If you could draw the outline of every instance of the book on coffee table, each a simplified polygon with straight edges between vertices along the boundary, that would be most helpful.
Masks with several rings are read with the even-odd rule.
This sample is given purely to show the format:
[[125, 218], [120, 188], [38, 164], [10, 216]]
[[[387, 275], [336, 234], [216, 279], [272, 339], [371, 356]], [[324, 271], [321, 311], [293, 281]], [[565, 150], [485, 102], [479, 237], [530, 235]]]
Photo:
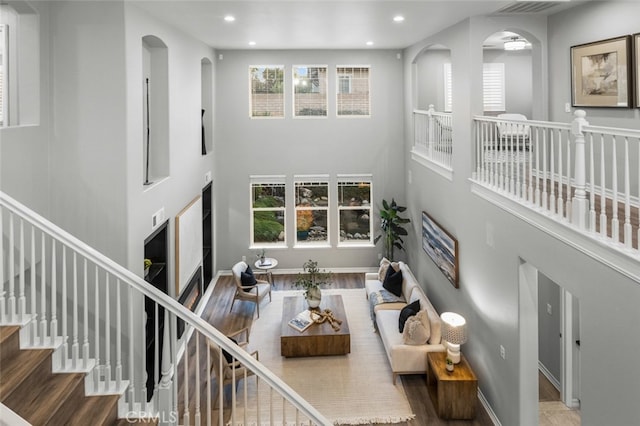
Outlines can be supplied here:
[[288, 322], [289, 326], [301, 332], [303, 332], [308, 328], [314, 323], [315, 315], [310, 310], [306, 309], [298, 314]]

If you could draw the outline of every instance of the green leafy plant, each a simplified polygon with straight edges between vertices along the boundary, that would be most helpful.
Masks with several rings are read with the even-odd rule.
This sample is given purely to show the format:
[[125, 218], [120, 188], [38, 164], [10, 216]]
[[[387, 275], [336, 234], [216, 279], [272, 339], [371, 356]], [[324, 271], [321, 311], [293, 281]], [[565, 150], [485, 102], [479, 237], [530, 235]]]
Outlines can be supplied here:
[[304, 296], [307, 297], [310, 289], [315, 289], [320, 288], [321, 285], [327, 285], [331, 284], [332, 273], [325, 270], [320, 270], [318, 267], [318, 262], [310, 259], [303, 264], [304, 273], [298, 273], [294, 285], [299, 288], [303, 288], [305, 291]]
[[406, 207], [398, 205], [393, 198], [390, 204], [384, 199], [382, 202], [383, 207], [380, 212], [382, 234], [375, 237], [374, 242], [375, 244], [383, 237], [384, 249], [384, 254], [386, 258], [392, 261], [394, 260], [394, 248], [404, 250], [402, 236], [407, 236], [408, 232], [403, 226], [411, 221], [411, 219], [400, 217], [399, 213], [405, 212]]

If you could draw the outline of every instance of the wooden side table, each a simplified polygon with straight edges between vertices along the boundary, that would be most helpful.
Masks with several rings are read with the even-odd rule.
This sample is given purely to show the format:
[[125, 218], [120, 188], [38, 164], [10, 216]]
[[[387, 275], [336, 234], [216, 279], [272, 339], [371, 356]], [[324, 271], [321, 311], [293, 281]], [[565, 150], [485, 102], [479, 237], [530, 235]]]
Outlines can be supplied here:
[[446, 419], [474, 419], [477, 401], [477, 378], [462, 354], [460, 363], [455, 365], [453, 372], [448, 372], [445, 367], [446, 352], [429, 352], [428, 357], [427, 388], [432, 402], [439, 417]]

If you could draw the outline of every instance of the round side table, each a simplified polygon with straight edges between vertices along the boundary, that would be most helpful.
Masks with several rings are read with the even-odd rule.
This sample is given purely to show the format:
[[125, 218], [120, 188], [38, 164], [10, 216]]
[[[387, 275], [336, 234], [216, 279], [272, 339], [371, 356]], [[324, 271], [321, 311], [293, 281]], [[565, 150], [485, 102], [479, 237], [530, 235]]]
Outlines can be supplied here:
[[271, 270], [277, 266], [278, 262], [276, 258], [266, 257], [263, 262], [259, 259], [254, 263], [255, 268], [267, 276], [267, 280], [273, 287], [273, 279]]

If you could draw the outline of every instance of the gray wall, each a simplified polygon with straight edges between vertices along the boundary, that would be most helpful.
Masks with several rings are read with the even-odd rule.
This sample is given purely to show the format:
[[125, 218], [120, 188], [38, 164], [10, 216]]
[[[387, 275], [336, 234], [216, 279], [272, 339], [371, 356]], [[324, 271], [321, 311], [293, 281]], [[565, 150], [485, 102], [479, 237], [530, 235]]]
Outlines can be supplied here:
[[[495, 17], [476, 17], [460, 23], [405, 50], [405, 111], [412, 109], [411, 62], [426, 45], [441, 44], [450, 47], [454, 74], [454, 177], [452, 183], [409, 159], [410, 137], [406, 141], [407, 165], [414, 179], [406, 187], [409, 212], [414, 224], [409, 240], [409, 264], [439, 312], [453, 310], [466, 317], [470, 328], [470, 340], [461, 348], [478, 376], [481, 390], [503, 425], [537, 424], [537, 386], [523, 385], [524, 380], [536, 381], [536, 377], [522, 375], [520, 336], [527, 333], [519, 328], [519, 270], [522, 262], [528, 262], [580, 300], [581, 375], [581, 412], [583, 424], [633, 424], [637, 422], [636, 398], [640, 391], [640, 369], [635, 367], [634, 355], [640, 347], [640, 337], [610, 328], [612, 322], [638, 323], [640, 315], [636, 307], [640, 291], [637, 280], [623, 275], [472, 193], [468, 179], [473, 168], [472, 115], [481, 113], [482, 104], [481, 89], [482, 40], [496, 31], [506, 29], [520, 33], [534, 44], [532, 55], [533, 118], [544, 118], [547, 110], [547, 48], [549, 53], [553, 86], [551, 93], [569, 93], [568, 82], [559, 77], [568, 73], [568, 62], [555, 62], [555, 58], [569, 56], [567, 43], [547, 43], [547, 20], [542, 17]], [[420, 248], [419, 218], [422, 210], [427, 211], [458, 240], [460, 261], [460, 288], [455, 290]], [[575, 13], [583, 20], [565, 18], [550, 21], [549, 34], [580, 32], [588, 32], [604, 20], [596, 5], [584, 5], [585, 11]], [[638, 6], [628, 4], [626, 9], [619, 8], [619, 17], [607, 16], [606, 22], [626, 21], [639, 13]], [[602, 368], [602, 360], [611, 357], [611, 347], [616, 347], [616, 357], [626, 368], [617, 370]], [[411, 120], [408, 113], [405, 122], [405, 133], [411, 135]], [[500, 358], [499, 345], [506, 348], [506, 359]], [[584, 19], [590, 13], [594, 13], [593, 19]], [[618, 124], [630, 126], [630, 120]], [[533, 413], [523, 418], [521, 413]]]
[[[247, 51], [219, 51], [223, 59], [216, 59], [217, 71], [215, 84], [217, 109], [215, 129], [216, 173], [219, 188], [216, 212], [218, 261], [221, 269], [228, 269], [245, 254], [250, 260], [258, 250], [250, 250], [249, 220], [250, 216], [249, 175], [285, 175], [291, 187], [294, 174], [329, 174], [333, 180], [337, 174], [354, 173], [368, 173], [373, 175], [373, 205], [375, 213], [383, 198], [404, 202], [403, 183], [405, 172], [403, 151], [402, 104], [402, 61], [396, 55], [400, 52], [383, 50], [341, 51]], [[291, 66], [304, 64], [327, 65], [329, 69], [328, 118], [291, 118]], [[249, 117], [248, 69], [250, 65], [285, 65], [285, 119], [253, 119]], [[371, 118], [335, 118], [335, 65], [370, 65]], [[318, 261], [322, 267], [330, 268], [374, 266], [377, 262], [377, 253], [382, 251], [380, 247], [344, 248], [334, 250], [327, 248], [289, 248], [283, 249], [270, 249], [267, 254], [279, 259], [279, 268], [301, 268], [303, 262], [310, 258]], [[337, 216], [331, 211], [329, 220], [336, 224]], [[334, 235], [331, 244], [335, 248], [337, 241]], [[292, 208], [286, 215], [293, 217]]]
[[[561, 349], [560, 328], [561, 324], [560, 309], [560, 287], [543, 274], [538, 273], [538, 355], [539, 361], [553, 377], [559, 382], [561, 378], [560, 373]], [[547, 309], [549, 304], [551, 312]]]
[[433, 104], [436, 111], [444, 111], [444, 64], [451, 62], [449, 51], [442, 49], [427, 49], [420, 54], [415, 61], [417, 92], [417, 108], [423, 110], [428, 110], [429, 105]]

